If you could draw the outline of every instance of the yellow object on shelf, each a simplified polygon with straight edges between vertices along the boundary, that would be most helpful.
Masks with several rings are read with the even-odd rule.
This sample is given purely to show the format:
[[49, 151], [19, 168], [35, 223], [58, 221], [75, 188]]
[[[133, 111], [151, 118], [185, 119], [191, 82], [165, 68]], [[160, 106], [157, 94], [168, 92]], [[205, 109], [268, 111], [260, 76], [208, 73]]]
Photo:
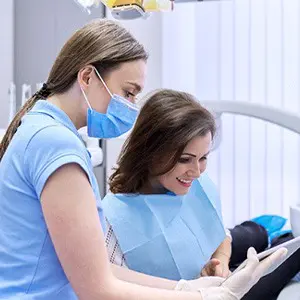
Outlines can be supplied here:
[[171, 11], [172, 9], [172, 1], [168, 0], [102, 0], [103, 4], [110, 8], [115, 8], [127, 6], [137, 6], [144, 10], [145, 12], [166, 11]]
[[146, 11], [154, 11], [158, 10], [159, 5], [157, 1], [155, 0], [145, 0], [144, 3], [144, 7]]
[[169, 0], [144, 0], [143, 6], [144, 6], [145, 11], [151, 12], [158, 11], [171, 11], [172, 7], [172, 2]]
[[143, 0], [106, 0], [102, 1], [105, 5], [111, 8], [116, 7], [131, 5], [137, 5], [141, 7], [143, 7]]

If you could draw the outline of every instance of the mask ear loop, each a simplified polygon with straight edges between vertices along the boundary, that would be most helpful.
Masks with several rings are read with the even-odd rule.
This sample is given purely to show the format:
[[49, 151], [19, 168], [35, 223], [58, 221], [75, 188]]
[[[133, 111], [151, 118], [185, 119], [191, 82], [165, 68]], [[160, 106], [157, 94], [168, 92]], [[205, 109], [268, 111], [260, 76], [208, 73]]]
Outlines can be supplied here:
[[86, 94], [81, 86], [80, 87], [80, 88], [84, 97], [85, 100], [89, 108], [92, 109], [92, 108], [87, 98]]
[[[111, 97], [112, 98], [113, 98], [113, 94], [112, 94], [104, 81], [96, 68], [94, 67], [95, 72], [98, 77], [104, 86]], [[128, 106], [135, 110], [138, 110], [138, 108], [134, 105], [128, 101], [126, 100], [122, 100], [122, 102], [123, 102]]]
[[113, 97], [113, 96], [109, 89], [104, 81], [96, 68], [94, 66], [94, 70], [96, 74], [104, 86], [111, 97]]

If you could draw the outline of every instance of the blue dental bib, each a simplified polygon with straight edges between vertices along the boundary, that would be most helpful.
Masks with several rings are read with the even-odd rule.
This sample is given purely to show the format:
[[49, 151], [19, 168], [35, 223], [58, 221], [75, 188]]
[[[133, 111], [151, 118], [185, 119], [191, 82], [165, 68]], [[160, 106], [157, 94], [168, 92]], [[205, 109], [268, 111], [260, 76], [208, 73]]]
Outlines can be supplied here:
[[125, 258], [127, 264], [130, 269], [150, 275], [176, 280], [185, 279], [193, 279], [198, 277], [204, 265], [210, 260], [211, 256], [226, 237], [222, 219], [220, 199], [216, 188], [212, 182], [206, 174], [202, 174], [199, 180], [194, 181], [188, 193], [183, 196], [179, 196], [168, 194], [143, 195], [139, 194], [108, 194], [103, 200], [103, 209], [107, 219], [113, 229]]

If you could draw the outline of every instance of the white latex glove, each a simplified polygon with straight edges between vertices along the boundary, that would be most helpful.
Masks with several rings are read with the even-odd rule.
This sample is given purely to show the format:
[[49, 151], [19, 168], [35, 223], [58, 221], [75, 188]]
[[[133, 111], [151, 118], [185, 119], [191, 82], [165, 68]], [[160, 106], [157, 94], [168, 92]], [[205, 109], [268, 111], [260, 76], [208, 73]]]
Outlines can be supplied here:
[[238, 300], [242, 298], [265, 274], [270, 268], [284, 257], [287, 253], [287, 249], [283, 248], [278, 250], [264, 260], [259, 262], [256, 252], [254, 248], [249, 248], [247, 256], [247, 262], [246, 266], [242, 270], [237, 272], [227, 279], [223, 279], [223, 283], [218, 287], [201, 288], [199, 291], [201, 294], [203, 300]]
[[201, 289], [212, 287], [220, 287], [220, 286], [225, 279], [221, 277], [213, 276], [208, 276], [204, 277], [201, 277], [197, 279], [193, 280], [185, 281], [187, 280], [180, 280], [177, 285], [175, 289], [177, 290], [186, 291], [192, 291], [197, 292]]

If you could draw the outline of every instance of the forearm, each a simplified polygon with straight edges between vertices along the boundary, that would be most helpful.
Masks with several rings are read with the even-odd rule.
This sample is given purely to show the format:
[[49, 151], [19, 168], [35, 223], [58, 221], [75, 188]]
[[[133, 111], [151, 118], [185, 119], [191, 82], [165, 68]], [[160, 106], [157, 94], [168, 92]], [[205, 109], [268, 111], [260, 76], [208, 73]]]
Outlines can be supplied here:
[[212, 258], [215, 258], [227, 263], [229, 263], [231, 255], [232, 248], [231, 245], [231, 239], [228, 237], [226, 237], [219, 247], [217, 249], [212, 256]]
[[[164, 300], [204, 300], [199, 292], [170, 291], [166, 290], [147, 287], [133, 284], [115, 279], [110, 287], [107, 291], [106, 295], [103, 295], [103, 298], [98, 298], [105, 300], [129, 300], [127, 299], [136, 300], [157, 300], [155, 299]], [[97, 300], [95, 299], [90, 299], [88, 300]]]
[[176, 286], [177, 282], [157, 277], [150, 276], [145, 274], [133, 271], [129, 269], [112, 264], [111, 265], [113, 274], [120, 280], [122, 280], [131, 283], [135, 283], [144, 286], [169, 290], [174, 290]]

